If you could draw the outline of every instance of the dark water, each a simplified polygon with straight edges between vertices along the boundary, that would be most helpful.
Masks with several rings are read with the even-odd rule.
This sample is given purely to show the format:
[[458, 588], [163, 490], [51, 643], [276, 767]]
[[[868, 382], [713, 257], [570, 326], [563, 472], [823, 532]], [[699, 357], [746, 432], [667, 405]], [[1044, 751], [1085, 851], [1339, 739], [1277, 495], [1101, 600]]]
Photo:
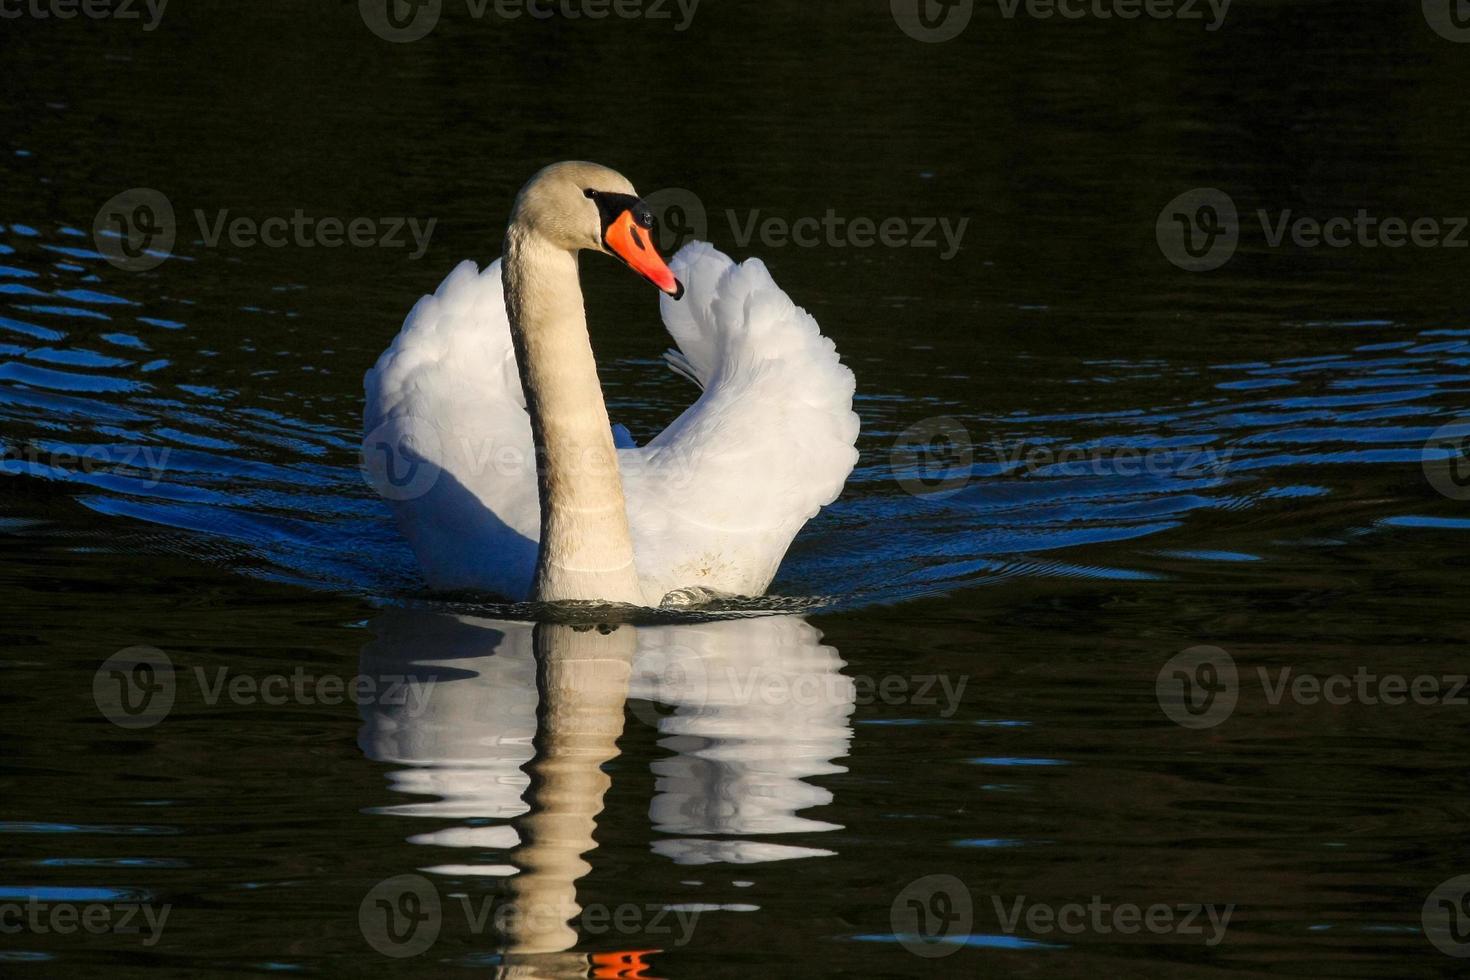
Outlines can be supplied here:
[[[171, 4], [160, 22], [24, 17], [0, 22], [0, 413], [5, 616], [0, 968], [6, 975], [478, 972], [510, 976], [1455, 975], [1470, 950], [1465, 729], [1466, 408], [1470, 379], [1470, 284], [1464, 247], [1271, 244], [1280, 217], [1434, 219], [1443, 239], [1470, 210], [1469, 46], [1439, 36], [1416, 3], [1235, 3], [1217, 31], [1197, 21], [1009, 18], [985, 3], [957, 39], [930, 45], [906, 37], [886, 4], [701, 3], [692, 19], [474, 19], [452, 0], [431, 35], [409, 44], [380, 41], [352, 3]], [[862, 460], [845, 494], [800, 536], [775, 585], [777, 617], [654, 619], [603, 631], [541, 624], [483, 597], [425, 595], [408, 551], [356, 468], [362, 377], [412, 304], [462, 258], [493, 259], [512, 193], [541, 164], [579, 156], [617, 166], [640, 186], [694, 192], [710, 240], [738, 257], [756, 253], [833, 339], [858, 378]], [[603, 261], [583, 262], [593, 334], [613, 415], [644, 441], [689, 403], [691, 389], [656, 363], [665, 343], [649, 289]], [[290, 217], [436, 220], [427, 247], [209, 244], [217, 219]], [[750, 220], [821, 218], [966, 222], [957, 253], [930, 247], [740, 240]], [[178, 231], [167, 261], [137, 273], [106, 261], [92, 227], [105, 201], [142, 186], [168, 198]], [[1239, 213], [1238, 248], [1221, 269], [1191, 273], [1169, 261], [1174, 213], [1208, 223], [1195, 187], [1223, 190]]]

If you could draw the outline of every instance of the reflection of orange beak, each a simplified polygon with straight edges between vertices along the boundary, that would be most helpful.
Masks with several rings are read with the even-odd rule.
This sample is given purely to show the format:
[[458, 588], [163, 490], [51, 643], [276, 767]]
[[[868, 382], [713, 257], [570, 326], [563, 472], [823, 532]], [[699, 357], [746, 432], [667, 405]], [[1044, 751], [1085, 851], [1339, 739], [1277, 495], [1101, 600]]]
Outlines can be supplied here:
[[632, 210], [626, 210], [617, 216], [606, 228], [604, 240], [609, 250], [635, 271], [678, 301], [685, 290], [653, 246], [651, 230], [641, 226], [635, 221]]
[[642, 958], [646, 955], [661, 952], [661, 950], [637, 950], [633, 951], [591, 954], [591, 959], [594, 969], [592, 973], [593, 980], [655, 980], [645, 972], [653, 967]]

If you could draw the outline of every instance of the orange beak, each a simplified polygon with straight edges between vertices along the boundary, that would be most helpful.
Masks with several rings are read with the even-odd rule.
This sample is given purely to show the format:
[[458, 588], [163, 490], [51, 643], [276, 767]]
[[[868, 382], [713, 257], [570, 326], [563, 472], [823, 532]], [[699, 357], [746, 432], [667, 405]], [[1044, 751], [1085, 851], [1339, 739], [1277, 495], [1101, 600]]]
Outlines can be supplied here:
[[604, 242], [608, 249], [635, 271], [676, 300], [681, 298], [685, 290], [653, 245], [651, 229], [635, 220], [633, 209], [621, 211], [607, 226], [604, 233]]

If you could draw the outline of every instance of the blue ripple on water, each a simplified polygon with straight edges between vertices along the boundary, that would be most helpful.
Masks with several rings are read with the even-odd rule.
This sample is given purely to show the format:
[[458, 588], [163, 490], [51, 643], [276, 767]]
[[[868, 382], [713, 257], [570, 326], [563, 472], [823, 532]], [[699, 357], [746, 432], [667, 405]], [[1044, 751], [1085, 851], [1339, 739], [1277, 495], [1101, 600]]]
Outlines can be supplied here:
[[146, 383], [113, 376], [80, 374], [55, 370], [17, 362], [0, 363], [0, 380], [18, 381], [25, 384], [54, 390], [97, 393], [110, 392], [127, 392], [145, 390], [149, 387]]
[[1070, 948], [1063, 944], [1047, 943], [1004, 934], [971, 934], [962, 936], [946, 937], [930, 941], [916, 936], [901, 936], [890, 934], [862, 934], [851, 937], [854, 941], [865, 942], [899, 943], [904, 942], [925, 946], [959, 946], [1016, 950], [1060, 950]]
[[76, 348], [61, 349], [51, 348], [38, 348], [27, 352], [26, 357], [33, 360], [38, 360], [53, 364], [104, 369], [125, 367], [133, 364], [130, 360], [113, 357], [88, 350]]
[[1461, 518], [1439, 517], [1412, 515], [1402, 515], [1384, 519], [1380, 523], [1385, 526], [1411, 528], [1426, 529], [1470, 530], [1470, 518]]
[[43, 903], [66, 902], [133, 903], [147, 901], [150, 893], [145, 890], [79, 886], [22, 886], [0, 885], [0, 900], [26, 900]]
[[124, 333], [106, 333], [99, 336], [103, 340], [114, 345], [141, 350], [149, 350], [148, 346], [140, 339], [133, 335]]
[[106, 305], [111, 304], [137, 306], [137, 302], [112, 295], [84, 289], [71, 289], [55, 293], [56, 298], [66, 299], [78, 302]]
[[45, 304], [24, 304], [15, 307], [24, 312], [62, 316], [103, 320], [111, 320], [109, 316], [99, 311], [76, 307]]

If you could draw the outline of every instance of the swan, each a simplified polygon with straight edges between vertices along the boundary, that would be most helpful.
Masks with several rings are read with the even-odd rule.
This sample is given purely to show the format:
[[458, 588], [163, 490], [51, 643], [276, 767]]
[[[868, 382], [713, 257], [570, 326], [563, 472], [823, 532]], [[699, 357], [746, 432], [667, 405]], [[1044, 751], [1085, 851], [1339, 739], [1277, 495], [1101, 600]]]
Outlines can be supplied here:
[[[597, 164], [574, 161], [549, 165], [524, 184], [512, 206], [502, 257], [483, 270], [467, 259], [412, 308], [398, 335], [365, 376], [363, 467], [368, 480], [386, 498], [432, 589], [487, 591], [513, 601], [588, 601], [657, 607], [676, 594], [763, 595], [799, 528], [839, 495], [857, 460], [853, 377], [812, 317], [793, 303], [757, 258], [738, 264], [705, 242], [690, 242], [667, 264], [652, 244], [653, 212], [621, 173]], [[585, 317], [577, 264], [581, 250], [612, 255], [659, 288], [661, 316], [677, 347], [664, 355], [669, 366], [701, 389], [695, 403], [643, 447], [609, 423]]]

